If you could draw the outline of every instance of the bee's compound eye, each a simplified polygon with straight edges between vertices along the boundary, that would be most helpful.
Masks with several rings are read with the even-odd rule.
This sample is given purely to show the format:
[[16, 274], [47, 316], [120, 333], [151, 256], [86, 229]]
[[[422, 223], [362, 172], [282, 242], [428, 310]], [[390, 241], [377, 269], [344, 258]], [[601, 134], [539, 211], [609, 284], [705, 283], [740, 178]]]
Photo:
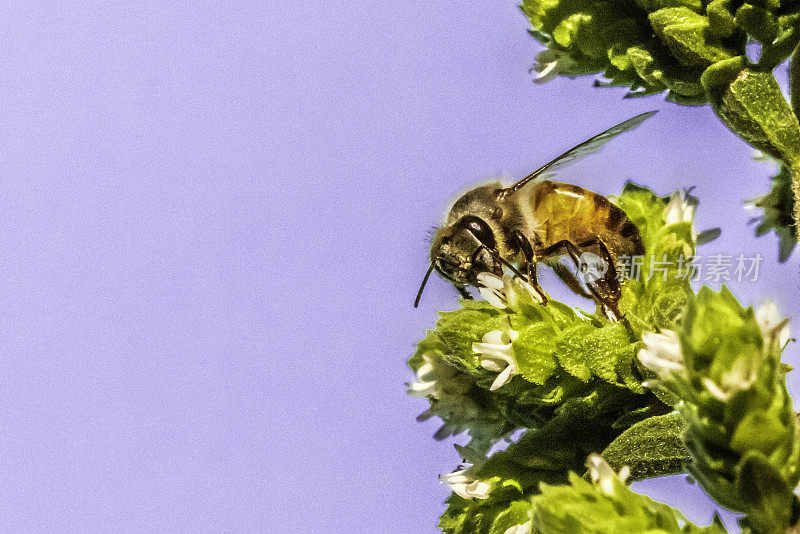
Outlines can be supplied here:
[[462, 219], [462, 224], [484, 245], [490, 248], [494, 249], [496, 245], [495, 242], [494, 233], [488, 224], [481, 218], [473, 216], [467, 216]]

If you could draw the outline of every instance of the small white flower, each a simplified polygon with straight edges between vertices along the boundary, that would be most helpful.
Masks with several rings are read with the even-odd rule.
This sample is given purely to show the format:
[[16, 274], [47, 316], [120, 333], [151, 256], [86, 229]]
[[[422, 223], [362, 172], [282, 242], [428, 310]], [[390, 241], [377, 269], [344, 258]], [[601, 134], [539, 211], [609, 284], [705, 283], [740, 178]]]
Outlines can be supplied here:
[[410, 396], [426, 398], [431, 397], [436, 398], [437, 386], [436, 381], [428, 381], [424, 382], [418, 382], [407, 384], [407, 392]]
[[570, 70], [574, 63], [566, 51], [555, 49], [548, 49], [537, 54], [534, 66], [530, 69], [538, 73], [534, 79], [534, 83], [541, 84], [550, 80], [562, 73]]
[[747, 389], [756, 381], [758, 368], [760, 361], [756, 358], [741, 356], [736, 360], [728, 371], [723, 373], [719, 383], [707, 377], [702, 378], [702, 383], [711, 395], [721, 401], [725, 402], [729, 400], [732, 395], [738, 391]]
[[485, 300], [495, 307], [502, 309], [507, 307], [509, 303], [508, 298], [508, 292], [509, 288], [505, 279], [488, 272], [477, 274], [477, 279], [480, 284], [479, 291]]
[[510, 527], [503, 534], [530, 534], [532, 529], [532, 522], [528, 520], [528, 522]]
[[592, 453], [587, 459], [586, 463], [592, 481], [601, 492], [609, 496], [613, 495], [614, 491], [614, 480], [615, 478], [624, 483], [630, 475], [630, 469], [626, 466], [620, 469], [618, 476], [609, 465], [600, 455]]
[[542, 304], [545, 302], [545, 298], [543, 294], [532, 285], [528, 282], [519, 277], [511, 277], [510, 282], [513, 288], [517, 290], [521, 290], [525, 292], [538, 304]]
[[630, 476], [631, 472], [631, 471], [630, 467], [626, 465], [621, 468], [617, 475], [621, 482], [625, 483]]
[[445, 475], [440, 475], [441, 482], [448, 484], [453, 492], [465, 499], [484, 499], [488, 498], [491, 487], [490, 483], [476, 479], [472, 473], [474, 466], [461, 469]]
[[702, 382], [711, 395], [721, 401], [726, 402], [735, 392], [747, 389], [754, 383], [757, 377], [757, 368], [759, 363], [755, 358], [740, 357], [735, 361], [730, 370], [722, 375], [721, 384], [718, 384], [709, 378], [703, 378]]
[[517, 372], [517, 365], [513, 355], [513, 342], [518, 336], [517, 332], [510, 329], [506, 332], [497, 330], [489, 332], [483, 336], [482, 341], [473, 343], [472, 350], [481, 355], [480, 363], [483, 368], [499, 373], [491, 385], [490, 390], [496, 390], [510, 380]]
[[665, 218], [667, 226], [668, 225], [684, 222], [694, 223], [696, 204], [688, 200], [687, 195], [684, 191], [675, 191], [671, 197], [665, 209]]
[[729, 371], [722, 376], [722, 388], [728, 391], [748, 389], [756, 380], [759, 363], [755, 358], [749, 358], [742, 356], [736, 360]]
[[730, 393], [725, 391], [712, 380], [706, 377], [702, 379], [702, 382], [711, 395], [721, 401], [726, 402], [730, 397]]
[[431, 398], [439, 400], [449, 396], [455, 396], [464, 395], [472, 384], [473, 379], [446, 362], [436, 353], [427, 353], [422, 356], [424, 363], [416, 370], [417, 382], [406, 384], [409, 396]]
[[466, 395], [475, 382], [474, 378], [460, 371], [448, 363], [438, 354], [434, 352], [422, 354], [423, 362], [416, 371], [417, 377], [417, 382], [406, 384], [409, 396], [428, 398], [431, 403], [430, 408], [423, 412], [417, 417], [417, 421], [426, 421], [435, 415], [442, 418], [443, 424], [434, 435], [434, 439], [441, 440], [467, 430], [469, 422], [479, 418], [481, 410], [474, 400]]
[[752, 149], [752, 160], [760, 162], [771, 162], [775, 163], [777, 161], [773, 158], [762, 151], [757, 149]]
[[[728, 372], [724, 373], [719, 384], [708, 378], [703, 378], [703, 384], [712, 396], [724, 402], [728, 400], [735, 392], [747, 389], [756, 381], [759, 362], [756, 358], [742, 356], [735, 361]], [[764, 301], [756, 311], [756, 318], [767, 346], [778, 342], [778, 347], [782, 347], [789, 341], [788, 318], [780, 318], [777, 307], [774, 302]]]
[[519, 277], [507, 275], [501, 277], [488, 272], [484, 272], [477, 275], [477, 279], [480, 285], [479, 292], [487, 302], [496, 307], [502, 309], [510, 306], [514, 306], [517, 302], [517, 291], [523, 291], [529, 294], [534, 302], [541, 304], [545, 301], [544, 296], [529, 283]]
[[417, 397], [436, 397], [437, 386], [435, 369], [433, 363], [435, 356], [428, 354], [423, 355], [424, 362], [416, 371], [418, 381], [407, 385], [409, 395]]
[[776, 304], [772, 301], [764, 301], [756, 310], [756, 319], [760, 327], [766, 343], [777, 342], [778, 347], [784, 347], [789, 339], [790, 333], [788, 323], [788, 318], [781, 318]]
[[674, 331], [668, 330], [663, 330], [660, 334], [652, 332], [644, 332], [642, 338], [646, 346], [638, 352], [638, 358], [644, 366], [663, 378], [673, 373], [681, 373], [684, 369], [683, 356], [678, 336]]

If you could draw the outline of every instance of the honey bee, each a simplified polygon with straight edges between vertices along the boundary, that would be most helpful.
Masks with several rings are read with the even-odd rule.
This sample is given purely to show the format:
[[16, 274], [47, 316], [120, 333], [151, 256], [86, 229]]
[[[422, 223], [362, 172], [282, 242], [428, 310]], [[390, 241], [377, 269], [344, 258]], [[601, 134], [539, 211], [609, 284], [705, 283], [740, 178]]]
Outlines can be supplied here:
[[[434, 270], [456, 287], [463, 298], [472, 298], [466, 286], [483, 287], [479, 274], [487, 273], [502, 277], [505, 268], [529, 284], [535, 297], [544, 305], [548, 299], [537, 280], [537, 263], [542, 262], [551, 267], [562, 281], [573, 291], [598, 303], [609, 320], [620, 320], [618, 302], [621, 295], [620, 284], [615, 267], [621, 255], [644, 255], [644, 247], [639, 230], [623, 210], [601, 195], [575, 185], [537, 179], [599, 150], [603, 144], [619, 134], [632, 130], [657, 112], [650, 111], [631, 118], [577, 145], [507, 188], [495, 181], [475, 187], [456, 200], [446, 218], [444, 225], [435, 231], [430, 251], [430, 264], [414, 301], [417, 306], [429, 277]], [[559, 259], [566, 254], [581, 269], [581, 254], [590, 252], [601, 257], [606, 271], [593, 280], [585, 280], [583, 285]]]

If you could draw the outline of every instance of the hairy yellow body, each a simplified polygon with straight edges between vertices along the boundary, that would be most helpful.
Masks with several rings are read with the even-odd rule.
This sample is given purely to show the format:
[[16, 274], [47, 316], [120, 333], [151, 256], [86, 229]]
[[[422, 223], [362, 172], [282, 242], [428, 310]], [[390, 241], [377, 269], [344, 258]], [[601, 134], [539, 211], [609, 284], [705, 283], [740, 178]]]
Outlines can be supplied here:
[[545, 256], [544, 251], [563, 241], [568, 241], [578, 245], [597, 238], [605, 244], [615, 259], [622, 255], [635, 255], [645, 253], [638, 229], [622, 210], [603, 196], [575, 185], [549, 181], [543, 181], [536, 184], [523, 194], [513, 197], [513, 202], [530, 204], [530, 212], [521, 206], [520, 211], [527, 216], [522, 232], [536, 234], [536, 240], [532, 235], [528, 237], [536, 246], [537, 255]]

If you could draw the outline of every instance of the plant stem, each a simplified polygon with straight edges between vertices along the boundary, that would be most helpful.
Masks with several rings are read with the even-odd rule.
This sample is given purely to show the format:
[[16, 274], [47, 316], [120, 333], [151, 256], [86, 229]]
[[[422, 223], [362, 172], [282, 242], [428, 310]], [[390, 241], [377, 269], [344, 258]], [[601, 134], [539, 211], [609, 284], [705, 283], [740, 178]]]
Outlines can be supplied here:
[[796, 115], [800, 118], [800, 45], [795, 50], [790, 60], [789, 72], [790, 82], [790, 99], [792, 107]]
[[[800, 45], [798, 45], [791, 57], [789, 66], [790, 88], [790, 102], [795, 114], [800, 121]], [[795, 231], [800, 230], [800, 168], [798, 163], [791, 164], [792, 183], [795, 200]]]

